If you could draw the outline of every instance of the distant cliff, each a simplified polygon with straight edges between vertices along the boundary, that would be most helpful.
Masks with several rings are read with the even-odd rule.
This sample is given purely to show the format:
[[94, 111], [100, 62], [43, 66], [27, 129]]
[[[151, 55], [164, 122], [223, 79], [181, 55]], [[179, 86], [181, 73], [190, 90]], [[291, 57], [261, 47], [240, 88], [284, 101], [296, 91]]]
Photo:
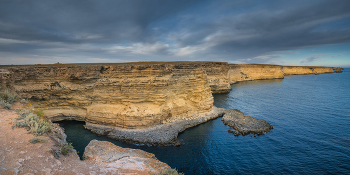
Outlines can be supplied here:
[[252, 64], [230, 64], [229, 67], [229, 71], [228, 76], [230, 84], [241, 81], [257, 80], [268, 79], [275, 79], [284, 78], [284, 75], [282, 71], [282, 66], [276, 65], [272, 65]]
[[324, 67], [306, 66], [282, 66], [283, 73], [286, 75], [297, 75], [314, 74], [331, 73], [333, 73], [334, 72], [332, 67]]

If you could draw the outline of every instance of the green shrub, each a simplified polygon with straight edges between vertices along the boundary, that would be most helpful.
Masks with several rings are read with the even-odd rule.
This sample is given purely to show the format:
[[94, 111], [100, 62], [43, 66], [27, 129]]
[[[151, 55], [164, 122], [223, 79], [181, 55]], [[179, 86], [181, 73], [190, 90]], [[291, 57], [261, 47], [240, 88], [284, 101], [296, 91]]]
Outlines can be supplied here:
[[39, 109], [34, 112], [34, 113], [38, 115], [39, 117], [43, 118], [44, 117], [44, 113], [42, 109]]
[[33, 144], [38, 143], [44, 143], [48, 140], [39, 138], [32, 138], [34, 139], [30, 139], [29, 142]]
[[19, 116], [17, 119], [18, 120], [20, 120], [25, 118], [32, 112], [30, 110], [26, 109], [27, 110], [21, 109], [17, 109], [16, 111]]
[[38, 125], [38, 129], [37, 127], [36, 133], [37, 135], [41, 135], [47, 132], [51, 131], [51, 127], [50, 123], [42, 119], [40, 121], [39, 119]]
[[[16, 122], [16, 127], [20, 128], [24, 127], [28, 127], [30, 128], [30, 132], [36, 135], [41, 135], [51, 130], [51, 126], [49, 122], [45, 120], [41, 119], [40, 120], [38, 115], [32, 113], [28, 110], [17, 110], [17, 113], [22, 117], [16, 118], [21, 121]], [[20, 120], [24, 118], [24, 122], [23, 120]]]
[[32, 130], [33, 130], [38, 127], [37, 124], [38, 126], [39, 117], [36, 115], [32, 113], [30, 113], [25, 119], [25, 121], [31, 129]]
[[64, 142], [66, 143], [62, 143], [60, 147], [61, 149], [61, 154], [66, 155], [74, 150], [74, 146], [73, 148], [72, 143], [70, 143]]
[[17, 122], [16, 123], [16, 127], [19, 128], [28, 127], [28, 124], [24, 121], [19, 121]]
[[8, 109], [9, 111], [12, 107], [12, 105], [4, 100], [3, 101], [0, 97], [0, 106], [4, 109]]
[[17, 101], [19, 96], [18, 95], [16, 92], [11, 91], [7, 88], [5, 88], [3, 92], [0, 92], [0, 98], [4, 100], [6, 102], [11, 104]]

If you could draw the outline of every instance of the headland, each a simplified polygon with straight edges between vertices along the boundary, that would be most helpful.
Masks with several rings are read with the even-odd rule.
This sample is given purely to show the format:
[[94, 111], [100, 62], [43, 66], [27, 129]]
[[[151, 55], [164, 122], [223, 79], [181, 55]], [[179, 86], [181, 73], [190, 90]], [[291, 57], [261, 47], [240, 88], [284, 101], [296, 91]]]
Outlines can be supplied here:
[[[297, 75], [330, 73], [334, 72], [332, 67], [298, 66], [289, 66], [254, 64], [229, 64], [225, 62], [137, 62], [131, 63], [54, 64], [48, 65], [0, 65], [0, 78], [1, 86], [7, 86], [14, 90], [23, 98], [29, 100], [34, 107], [42, 110], [51, 121], [74, 120], [86, 122], [86, 128], [98, 134], [104, 135], [121, 141], [161, 145], [178, 145], [177, 134], [185, 129], [224, 115], [237, 115], [227, 109], [220, 109], [213, 106], [213, 93], [228, 93], [231, 89], [230, 84], [243, 81], [270, 79], [282, 79], [288, 75]], [[248, 125], [244, 127], [232, 127], [244, 136], [246, 133], [261, 134], [272, 128], [268, 126], [268, 130], [253, 127], [261, 125]], [[259, 122], [257, 119], [251, 122]]]

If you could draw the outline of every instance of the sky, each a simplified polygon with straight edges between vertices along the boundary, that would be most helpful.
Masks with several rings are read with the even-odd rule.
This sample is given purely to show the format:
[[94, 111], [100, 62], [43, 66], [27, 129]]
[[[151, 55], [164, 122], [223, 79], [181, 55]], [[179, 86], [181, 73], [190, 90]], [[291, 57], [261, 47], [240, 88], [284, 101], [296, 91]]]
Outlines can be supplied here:
[[0, 65], [11, 64], [38, 64], [69, 63], [103, 63], [153, 61], [219, 61], [240, 64], [250, 63], [292, 65], [337, 66], [350, 67], [350, 0], [294, 0], [290, 1], [260, 0], [214, 0], [210, 1], [202, 0], [97, 0], [58, 0], [0, 0]]

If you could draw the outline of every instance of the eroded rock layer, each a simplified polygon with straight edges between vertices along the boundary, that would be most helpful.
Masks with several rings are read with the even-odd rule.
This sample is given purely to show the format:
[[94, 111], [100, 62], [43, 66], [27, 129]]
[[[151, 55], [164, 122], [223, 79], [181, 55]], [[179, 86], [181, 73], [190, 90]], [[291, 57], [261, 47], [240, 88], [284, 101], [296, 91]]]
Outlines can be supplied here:
[[333, 68], [331, 67], [325, 67], [307, 66], [283, 66], [282, 69], [284, 74], [287, 75], [297, 75], [314, 74], [331, 73], [333, 73]]
[[207, 114], [212, 111], [213, 99], [208, 81], [206, 72], [201, 63], [191, 62], [177, 62], [173, 63], [139, 63], [117, 64], [87, 64], [53, 65], [13, 66], [9, 66], [5, 67], [6, 71], [11, 73], [10, 78], [7, 78], [13, 88], [24, 98], [28, 98], [36, 108], [41, 108], [50, 119], [54, 121], [69, 119], [82, 120], [91, 123], [106, 125], [116, 126], [124, 128], [139, 128], [153, 126], [157, 124], [165, 123], [181, 119], [196, 118]]
[[90, 64], [66, 64], [42, 65], [0, 66], [0, 85], [10, 87], [18, 92], [22, 98], [29, 99], [34, 107], [43, 109], [45, 114], [53, 121], [66, 120], [76, 120], [85, 121], [89, 124], [95, 124], [114, 127], [132, 129], [148, 128], [156, 125], [179, 121], [189, 121], [200, 119], [213, 113], [213, 100], [212, 93], [228, 93], [231, 89], [230, 84], [240, 81], [283, 78], [284, 75], [307, 74], [332, 73], [334, 68], [328, 67], [288, 66], [252, 64], [230, 64], [223, 62], [139, 62], [137, 63]]
[[252, 64], [230, 64], [229, 66], [228, 77], [230, 84], [235, 83], [241, 81], [257, 80], [270, 79], [277, 79], [284, 78], [284, 75], [282, 71], [282, 66], [276, 65], [272, 65]]
[[212, 93], [227, 93], [231, 91], [232, 89], [230, 85], [229, 79], [228, 75], [230, 68], [226, 62], [203, 62], [201, 65], [205, 71], [207, 75], [209, 86], [211, 87]]
[[178, 134], [188, 128], [193, 127], [200, 124], [216, 118], [220, 117], [225, 114], [226, 109], [221, 108], [217, 108], [213, 105], [213, 111], [208, 115], [198, 118], [187, 120], [179, 120], [172, 122], [164, 124], [142, 129], [126, 129], [118, 127], [106, 126], [98, 124], [86, 123], [85, 128], [97, 134], [102, 135], [107, 135], [107, 137], [118, 140], [133, 143], [140, 143], [152, 145], [158, 145], [167, 146], [180, 145], [180, 143], [177, 139]]

